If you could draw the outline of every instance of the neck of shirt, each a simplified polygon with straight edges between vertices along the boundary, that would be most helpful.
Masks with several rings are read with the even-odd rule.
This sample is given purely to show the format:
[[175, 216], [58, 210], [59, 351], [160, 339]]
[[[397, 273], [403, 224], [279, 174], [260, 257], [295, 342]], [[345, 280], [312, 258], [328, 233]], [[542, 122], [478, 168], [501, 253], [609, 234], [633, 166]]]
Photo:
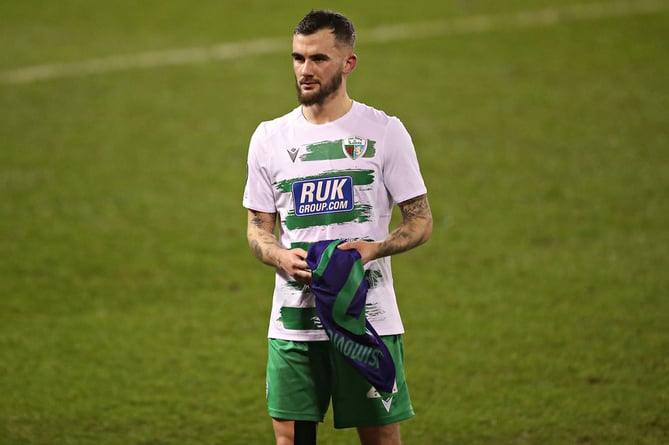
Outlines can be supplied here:
[[315, 125], [320, 125], [335, 121], [347, 114], [351, 109], [353, 105], [353, 102], [347, 95], [340, 100], [332, 101], [322, 105], [302, 106], [302, 114], [307, 121]]

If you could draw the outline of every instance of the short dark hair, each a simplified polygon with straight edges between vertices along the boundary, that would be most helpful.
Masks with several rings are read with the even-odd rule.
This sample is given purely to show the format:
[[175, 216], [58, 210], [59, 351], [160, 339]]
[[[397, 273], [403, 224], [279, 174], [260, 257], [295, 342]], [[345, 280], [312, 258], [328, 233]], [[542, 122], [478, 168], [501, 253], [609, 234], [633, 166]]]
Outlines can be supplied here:
[[305, 35], [309, 35], [317, 32], [323, 29], [331, 29], [337, 42], [354, 47], [356, 35], [353, 24], [348, 18], [341, 14], [330, 10], [312, 10], [299, 22], [294, 31], [294, 35], [300, 34]]

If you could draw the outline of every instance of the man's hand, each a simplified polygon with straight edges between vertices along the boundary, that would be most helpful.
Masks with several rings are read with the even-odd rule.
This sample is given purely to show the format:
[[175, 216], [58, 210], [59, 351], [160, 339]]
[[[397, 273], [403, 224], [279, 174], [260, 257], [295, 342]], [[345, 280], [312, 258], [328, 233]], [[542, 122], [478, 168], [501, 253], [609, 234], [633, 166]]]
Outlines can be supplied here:
[[299, 248], [291, 249], [287, 249], [280, 245], [274, 234], [275, 225], [277, 216], [275, 213], [267, 213], [248, 209], [247, 238], [251, 249], [255, 256], [262, 262], [283, 271], [297, 281], [308, 285], [311, 281], [311, 272], [306, 261], [307, 253], [304, 249]]
[[379, 243], [375, 242], [360, 240], [354, 240], [356, 241], [345, 242], [339, 245], [337, 249], [346, 250], [350, 250], [354, 249], [358, 251], [362, 258], [362, 263], [365, 264], [372, 260], [377, 258]]
[[306, 261], [307, 253], [304, 249], [298, 248], [293, 249], [282, 249], [277, 251], [276, 256], [276, 267], [284, 271], [294, 279], [299, 282], [308, 285], [311, 283], [311, 272]]

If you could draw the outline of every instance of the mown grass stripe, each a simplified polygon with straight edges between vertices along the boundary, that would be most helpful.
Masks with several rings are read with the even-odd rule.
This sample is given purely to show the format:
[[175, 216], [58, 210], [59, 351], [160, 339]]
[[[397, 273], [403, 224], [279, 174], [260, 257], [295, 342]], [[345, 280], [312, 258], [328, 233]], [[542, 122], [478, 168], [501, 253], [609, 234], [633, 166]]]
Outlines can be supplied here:
[[[364, 36], [365, 43], [384, 43], [405, 40], [459, 34], [476, 33], [518, 28], [550, 26], [563, 23], [658, 12], [669, 9], [669, 2], [658, 0], [642, 0], [570, 5], [559, 8], [550, 8], [534, 11], [522, 11], [509, 14], [470, 16], [434, 21], [383, 26], [365, 31], [361, 30], [359, 34]], [[225, 43], [209, 46], [136, 53], [83, 60], [75, 62], [44, 64], [0, 71], [0, 84], [18, 84], [55, 79], [77, 77], [127, 70], [199, 63], [221, 60], [231, 60], [258, 55], [277, 53], [286, 50], [286, 37], [277, 37]]]

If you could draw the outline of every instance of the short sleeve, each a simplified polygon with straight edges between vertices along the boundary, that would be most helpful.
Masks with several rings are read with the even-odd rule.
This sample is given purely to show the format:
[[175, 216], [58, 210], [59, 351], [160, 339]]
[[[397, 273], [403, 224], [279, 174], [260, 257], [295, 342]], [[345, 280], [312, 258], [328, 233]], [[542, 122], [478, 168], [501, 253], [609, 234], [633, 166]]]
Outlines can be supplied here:
[[386, 187], [395, 202], [398, 203], [426, 194], [427, 190], [420, 169], [414, 145], [408, 132], [400, 120], [393, 117], [389, 121], [383, 145], [383, 174]]
[[247, 160], [247, 174], [243, 197], [243, 206], [249, 209], [267, 213], [276, 213], [275, 199], [273, 194], [272, 179], [269, 173], [269, 159], [266, 147], [266, 141], [264, 128], [264, 124], [260, 124], [252, 136], [250, 141]]

